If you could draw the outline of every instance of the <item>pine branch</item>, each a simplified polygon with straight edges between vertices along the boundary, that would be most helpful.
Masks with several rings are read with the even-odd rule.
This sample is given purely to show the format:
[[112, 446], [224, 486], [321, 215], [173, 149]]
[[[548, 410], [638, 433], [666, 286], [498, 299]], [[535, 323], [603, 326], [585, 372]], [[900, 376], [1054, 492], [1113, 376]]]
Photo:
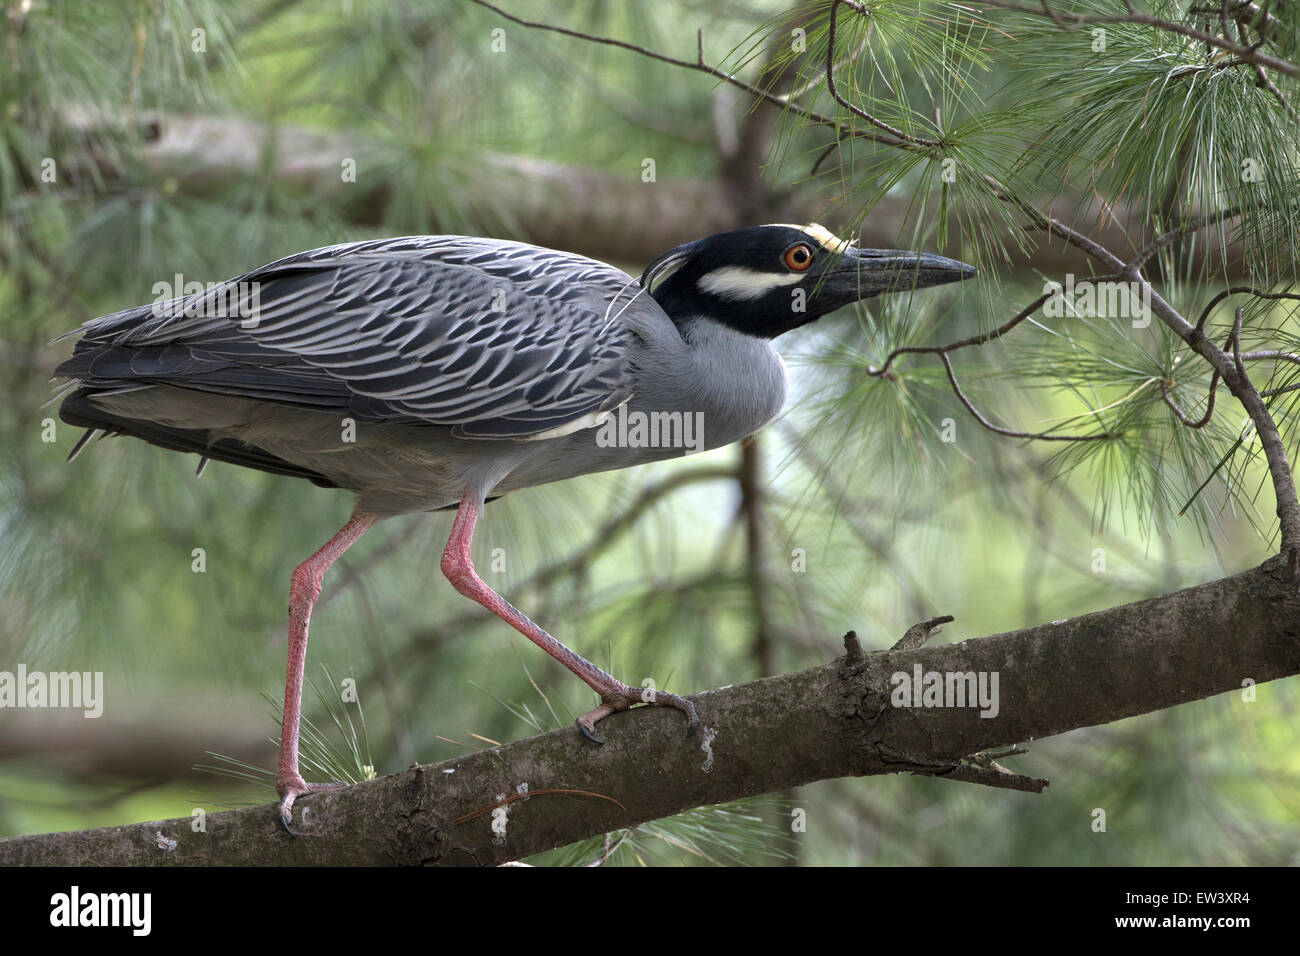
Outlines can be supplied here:
[[1288, 60], [1266, 53], [1256, 44], [1240, 43], [1228, 37], [1181, 23], [1138, 12], [1131, 7], [1123, 14], [1084, 14], [1058, 11], [1046, 1], [1037, 7], [997, 0], [983, 0], [982, 6], [1050, 19], [1063, 30], [1076, 30], [1087, 25], [1116, 24], [1130, 24], [1150, 26], [1162, 31], [1184, 36], [1222, 50], [1243, 62], [1274, 70], [1290, 77], [1300, 76], [1300, 66]]
[[846, 100], [839, 91], [835, 79], [835, 55], [838, 7], [842, 3], [848, 4], [848, 0], [832, 0], [829, 16], [825, 73], [825, 80], [828, 92], [838, 104], [860, 118], [889, 134], [895, 142], [890, 145], [942, 148], [943, 144], [938, 141], [911, 135], [880, 120], [860, 107]]
[[[587, 33], [542, 22], [525, 20], [506, 11], [484, 0], [470, 0], [509, 21], [528, 28], [551, 32], [597, 44], [617, 47], [677, 67], [704, 73], [744, 91], [769, 104], [786, 109], [816, 125], [828, 127], [840, 132], [843, 128], [836, 118], [793, 103], [779, 95], [747, 82], [717, 66], [707, 63], [704, 58], [702, 33], [698, 35], [698, 53], [695, 61], [681, 59], [626, 41]], [[889, 145], [900, 146], [915, 145], [907, 138], [900, 138], [888, 133], [883, 135], [865, 130], [853, 130], [845, 133], [854, 137]], [[882, 129], [893, 129], [883, 125]]]
[[944, 351], [939, 353], [948, 379], [952, 389], [962, 404], [982, 427], [997, 434], [1008, 437], [1046, 441], [1063, 442], [1094, 441], [1111, 439], [1115, 437], [1112, 433], [1104, 431], [1080, 435], [1064, 435], [1051, 432], [1030, 433], [1002, 427], [993, 423], [981, 413], [965, 393], [958, 382], [948, 353]]
[[[1300, 672], [1295, 621], [1300, 620], [1300, 594], [1294, 586], [1296, 569], [1277, 557], [1256, 569], [1181, 591], [1075, 618], [961, 643], [868, 653], [846, 640], [846, 656], [821, 667], [696, 695], [705, 726], [695, 739], [682, 736], [679, 714], [641, 708], [609, 718], [608, 744], [597, 750], [570, 728], [299, 800], [305, 811], [298, 840], [284, 835], [270, 805], [207, 815], [200, 830], [192, 817], [136, 825], [0, 839], [0, 865], [495, 865], [690, 809], [830, 778], [908, 772], [1015, 789], [1041, 790], [1045, 782], [1002, 771], [992, 750], [1166, 708]], [[985, 719], [972, 707], [892, 707], [893, 674], [913, 675], [917, 666], [924, 672], [998, 674], [998, 713]]]
[[1208, 362], [1245, 409], [1260, 439], [1268, 465], [1276, 500], [1276, 513], [1280, 522], [1282, 552], [1300, 555], [1300, 502], [1284, 442], [1263, 398], [1246, 373], [1241, 359], [1238, 339], [1241, 313], [1239, 309], [1233, 337], [1234, 358], [1219, 348], [1198, 328], [1191, 325], [1134, 270], [1128, 274], [1131, 280], [1142, 285], [1149, 294], [1153, 313]]

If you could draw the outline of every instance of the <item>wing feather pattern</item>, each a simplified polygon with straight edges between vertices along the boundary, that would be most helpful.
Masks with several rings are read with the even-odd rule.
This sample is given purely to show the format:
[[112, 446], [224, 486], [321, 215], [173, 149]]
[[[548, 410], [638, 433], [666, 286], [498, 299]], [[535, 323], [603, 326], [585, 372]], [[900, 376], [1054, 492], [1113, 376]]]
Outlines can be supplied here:
[[447, 426], [464, 438], [525, 438], [560, 428], [625, 401], [630, 394], [629, 345], [634, 334], [628, 321], [609, 321], [636, 295], [633, 309], [659, 309], [628, 275], [594, 260], [522, 244], [461, 237], [412, 237], [328, 247], [285, 258], [207, 291], [159, 305], [142, 306], [88, 322], [72, 356], [56, 372], [80, 380], [84, 396], [163, 384], [351, 415], [366, 421]]

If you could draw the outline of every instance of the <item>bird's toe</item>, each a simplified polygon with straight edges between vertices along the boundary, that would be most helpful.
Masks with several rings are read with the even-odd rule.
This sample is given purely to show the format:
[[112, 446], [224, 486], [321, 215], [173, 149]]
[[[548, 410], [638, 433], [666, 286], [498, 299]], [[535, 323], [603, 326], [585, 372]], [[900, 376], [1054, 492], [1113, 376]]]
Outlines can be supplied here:
[[308, 783], [299, 775], [281, 777], [277, 779], [277, 791], [281, 797], [277, 810], [279, 818], [286, 832], [291, 836], [297, 836], [291, 828], [292, 818], [292, 809], [298, 796], [324, 791], [344, 788], [349, 784], [339, 781], [316, 783]]
[[603, 745], [605, 741], [601, 738], [595, 735], [594, 730], [580, 720], [577, 724], [582, 735], [590, 741], [598, 745]]
[[687, 738], [692, 737], [698, 732], [699, 718], [693, 702], [677, 695], [660, 691], [635, 689], [623, 684], [602, 692], [602, 704], [579, 718], [576, 723], [583, 736], [597, 744], [604, 744], [603, 740], [595, 735], [594, 728], [596, 723], [614, 713], [626, 710], [638, 704], [673, 707], [683, 712], [687, 720]]

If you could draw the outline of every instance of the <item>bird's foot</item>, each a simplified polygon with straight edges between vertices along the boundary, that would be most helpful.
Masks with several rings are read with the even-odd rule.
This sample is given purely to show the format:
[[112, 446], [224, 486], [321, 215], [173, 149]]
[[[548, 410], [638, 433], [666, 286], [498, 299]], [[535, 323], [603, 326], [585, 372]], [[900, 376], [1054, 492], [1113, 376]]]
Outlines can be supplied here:
[[652, 689], [637, 689], [617, 682], [613, 687], [600, 691], [602, 704], [577, 719], [577, 725], [583, 736], [597, 744], [604, 744], [603, 740], [595, 735], [594, 727], [597, 722], [614, 713], [626, 710], [637, 704], [673, 707], [683, 712], [687, 719], [687, 737], [693, 736], [699, 728], [699, 719], [693, 702], [677, 695]]
[[284, 828], [291, 837], [296, 836], [290, 826], [292, 819], [292, 808], [297, 797], [305, 794], [347, 787], [347, 783], [339, 782], [317, 783], [308, 783], [298, 774], [284, 775], [277, 778], [277, 791], [281, 797], [278, 807], [279, 818]]

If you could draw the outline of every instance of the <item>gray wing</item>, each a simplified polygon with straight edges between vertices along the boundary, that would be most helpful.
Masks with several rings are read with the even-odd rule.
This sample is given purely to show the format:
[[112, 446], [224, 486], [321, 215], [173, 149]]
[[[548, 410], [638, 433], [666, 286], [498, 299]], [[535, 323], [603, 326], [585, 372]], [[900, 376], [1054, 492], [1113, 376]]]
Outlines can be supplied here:
[[73, 356], [56, 370], [98, 395], [163, 384], [336, 412], [368, 421], [442, 425], [467, 438], [523, 438], [574, 425], [626, 400], [630, 394], [630, 347], [636, 335], [631, 318], [651, 310], [669, 321], [633, 278], [601, 262], [523, 244], [461, 237], [413, 237], [334, 246], [289, 257], [200, 293], [107, 316], [86, 324]]

